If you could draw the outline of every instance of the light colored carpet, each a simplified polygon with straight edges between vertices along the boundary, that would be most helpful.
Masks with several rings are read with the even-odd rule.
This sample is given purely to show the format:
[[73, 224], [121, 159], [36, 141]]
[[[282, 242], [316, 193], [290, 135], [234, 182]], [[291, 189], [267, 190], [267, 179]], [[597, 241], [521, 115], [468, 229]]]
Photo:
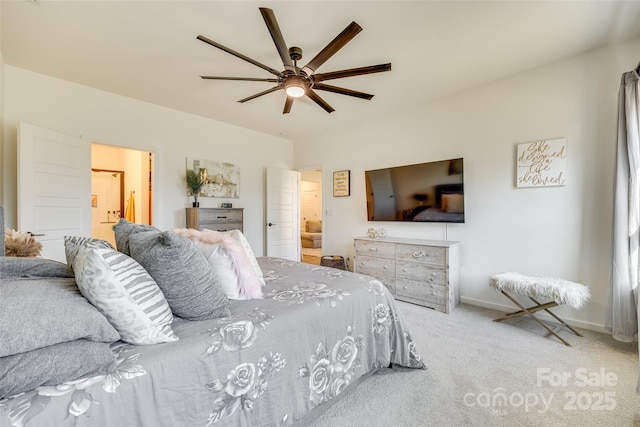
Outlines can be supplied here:
[[567, 347], [554, 338], [545, 337], [546, 331], [532, 320], [522, 317], [499, 323], [493, 322], [500, 312], [467, 305], [458, 306], [449, 316], [414, 304], [398, 303], [428, 370], [413, 370], [402, 368], [386, 369], [362, 382], [318, 417], [299, 425], [314, 427], [355, 426], [564, 426], [640, 426], [640, 397], [635, 392], [638, 370], [637, 343], [621, 343], [602, 333], [580, 330], [585, 336], [581, 338], [565, 331], [559, 333], [574, 346]]

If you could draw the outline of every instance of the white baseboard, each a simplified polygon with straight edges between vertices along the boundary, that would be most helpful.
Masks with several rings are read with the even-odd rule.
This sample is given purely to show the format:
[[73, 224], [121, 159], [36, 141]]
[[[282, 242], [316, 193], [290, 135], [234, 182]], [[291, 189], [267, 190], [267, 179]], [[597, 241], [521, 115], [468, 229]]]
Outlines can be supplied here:
[[[516, 311], [516, 307], [500, 304], [485, 301], [466, 297], [460, 297], [461, 303], [472, 305], [504, 312], [511, 312]], [[603, 324], [599, 324], [577, 320], [576, 319], [561, 317], [568, 324], [575, 327], [598, 332], [606, 333], [606, 331]], [[542, 311], [538, 311], [536, 315], [539, 319], [558, 323], [556, 322], [558, 321], [548, 314]]]

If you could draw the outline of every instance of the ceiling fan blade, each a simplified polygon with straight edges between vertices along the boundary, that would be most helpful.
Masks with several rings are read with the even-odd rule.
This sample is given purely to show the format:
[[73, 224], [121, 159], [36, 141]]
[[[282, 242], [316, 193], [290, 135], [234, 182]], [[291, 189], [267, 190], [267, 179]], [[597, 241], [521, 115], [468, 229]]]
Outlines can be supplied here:
[[329, 113], [335, 111], [329, 104], [316, 93], [312, 90], [311, 89], [307, 89], [306, 94], [308, 97], [319, 105], [326, 111]]
[[362, 29], [357, 23], [352, 22], [335, 38], [324, 48], [302, 69], [307, 75], [311, 75], [323, 64], [340, 49], [358, 34]]
[[288, 49], [274, 14], [272, 10], [268, 8], [259, 8], [268, 29], [285, 67], [291, 67], [292, 70], [294, 65], [290, 57]]
[[266, 78], [255, 78], [235, 77], [231, 77], [211, 76], [199, 76], [203, 79], [220, 80], [244, 81], [250, 81], [269, 82], [278, 83], [278, 79]]
[[290, 96], [287, 96], [285, 103], [284, 109], [283, 110], [283, 114], [286, 114], [290, 113], [291, 108], [295, 98]]
[[229, 48], [216, 42], [209, 39], [201, 35], [197, 35], [197, 39], [202, 41], [208, 44], [224, 51], [246, 61], [263, 69], [277, 76], [281, 76], [281, 72], [265, 65], [244, 55]]
[[382, 64], [355, 68], [342, 70], [331, 72], [315, 74], [313, 77], [316, 82], [327, 80], [349, 77], [382, 72], [391, 71], [391, 62], [386, 64]]
[[313, 86], [313, 88], [319, 90], [323, 90], [339, 94], [346, 95], [368, 100], [372, 99], [374, 95], [361, 92], [349, 89], [318, 83]]
[[239, 103], [243, 103], [251, 100], [256, 98], [270, 93], [279, 90], [283, 87], [279, 85], [264, 91], [245, 98], [238, 101]]

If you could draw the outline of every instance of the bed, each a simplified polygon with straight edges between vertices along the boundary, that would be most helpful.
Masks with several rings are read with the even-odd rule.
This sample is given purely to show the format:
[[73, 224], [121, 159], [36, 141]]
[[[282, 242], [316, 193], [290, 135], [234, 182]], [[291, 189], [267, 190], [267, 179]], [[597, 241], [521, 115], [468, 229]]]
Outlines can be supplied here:
[[[331, 402], [349, 392], [356, 384], [375, 372], [392, 364], [417, 369], [425, 368], [394, 300], [381, 282], [370, 277], [341, 270], [269, 257], [257, 257], [257, 261], [263, 274], [264, 283], [262, 299], [229, 300], [227, 315], [207, 320], [185, 320], [175, 316], [171, 326], [178, 339], [161, 344], [135, 345], [118, 340], [108, 344], [116, 363], [107, 373], [87, 376], [57, 384], [45, 385], [0, 399], [0, 425], [5, 426], [184, 426], [282, 426], [303, 423], [305, 418], [316, 416]], [[30, 286], [61, 280], [72, 280], [61, 265], [50, 278], [37, 267], [38, 261], [32, 259], [28, 272], [17, 279]], [[2, 290], [7, 288], [10, 274], [5, 271], [0, 278], [0, 306], [3, 302]]]

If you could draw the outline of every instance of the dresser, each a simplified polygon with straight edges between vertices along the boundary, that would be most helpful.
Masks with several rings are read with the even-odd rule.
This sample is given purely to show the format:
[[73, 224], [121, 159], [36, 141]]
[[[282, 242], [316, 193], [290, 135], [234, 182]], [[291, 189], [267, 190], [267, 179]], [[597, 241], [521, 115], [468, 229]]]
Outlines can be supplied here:
[[389, 237], [383, 238], [373, 238], [363, 237], [354, 239], [355, 258], [354, 271], [361, 274], [365, 274], [380, 280], [389, 290], [396, 299], [432, 308], [448, 314], [459, 302], [459, 262], [460, 242], [454, 242]]
[[243, 231], [243, 208], [186, 208], [186, 227], [200, 230], [204, 229], [208, 229], [216, 231], [229, 231], [235, 229]]

